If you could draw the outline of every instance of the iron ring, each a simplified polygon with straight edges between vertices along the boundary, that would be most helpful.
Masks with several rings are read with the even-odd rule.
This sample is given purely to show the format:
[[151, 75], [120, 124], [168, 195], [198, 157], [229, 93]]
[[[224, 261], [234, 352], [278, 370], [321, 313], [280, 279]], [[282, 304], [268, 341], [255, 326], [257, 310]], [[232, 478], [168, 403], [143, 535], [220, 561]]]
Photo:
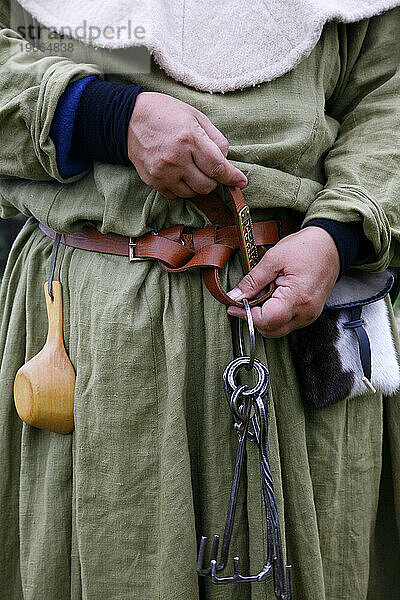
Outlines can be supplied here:
[[[257, 372], [258, 376], [258, 380], [255, 386], [241, 392], [242, 396], [263, 395], [268, 387], [269, 383], [269, 374], [266, 368], [258, 359], [254, 359], [253, 367]], [[248, 367], [248, 356], [242, 356], [233, 360], [226, 369], [223, 376], [225, 380], [230, 387], [233, 392], [238, 386], [235, 380], [237, 374], [240, 369]]]

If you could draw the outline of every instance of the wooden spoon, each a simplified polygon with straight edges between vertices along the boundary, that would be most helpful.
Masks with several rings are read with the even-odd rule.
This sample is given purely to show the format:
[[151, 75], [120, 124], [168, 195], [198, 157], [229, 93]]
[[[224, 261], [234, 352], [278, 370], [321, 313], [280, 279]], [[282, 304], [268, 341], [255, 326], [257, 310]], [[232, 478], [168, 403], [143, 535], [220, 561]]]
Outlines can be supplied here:
[[63, 337], [62, 284], [58, 281], [52, 281], [52, 288], [53, 299], [49, 296], [47, 281], [45, 285], [45, 294], [49, 326], [46, 343], [41, 351], [17, 371], [14, 386], [14, 398], [16, 409], [21, 419], [26, 423], [37, 428], [50, 430], [57, 433], [66, 434], [71, 432], [74, 426], [73, 419], [74, 393], [76, 376], [74, 369], [66, 352]]

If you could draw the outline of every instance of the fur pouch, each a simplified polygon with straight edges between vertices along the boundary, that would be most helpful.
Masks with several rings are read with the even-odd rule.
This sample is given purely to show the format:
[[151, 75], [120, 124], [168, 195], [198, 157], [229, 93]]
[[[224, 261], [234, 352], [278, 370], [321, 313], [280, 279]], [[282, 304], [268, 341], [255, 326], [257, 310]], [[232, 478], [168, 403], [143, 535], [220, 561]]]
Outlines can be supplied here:
[[303, 397], [307, 402], [317, 407], [329, 406], [345, 398], [358, 396], [368, 392], [381, 392], [385, 395], [392, 395], [400, 386], [400, 371], [399, 362], [392, 334], [385, 297], [389, 292], [393, 284], [393, 277], [389, 272], [373, 273], [352, 270], [339, 279], [333, 289], [322, 314], [313, 324], [290, 333], [290, 342]]

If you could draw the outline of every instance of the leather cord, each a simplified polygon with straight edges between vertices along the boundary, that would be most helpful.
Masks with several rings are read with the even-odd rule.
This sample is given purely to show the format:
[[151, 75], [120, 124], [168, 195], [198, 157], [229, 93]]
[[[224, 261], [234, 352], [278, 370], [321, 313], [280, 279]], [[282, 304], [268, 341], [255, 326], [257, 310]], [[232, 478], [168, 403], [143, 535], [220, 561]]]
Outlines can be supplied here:
[[51, 257], [48, 281], [48, 294], [53, 301], [52, 285], [54, 278], [55, 271], [57, 259], [58, 251], [62, 236], [60, 233], [56, 233], [54, 240]]

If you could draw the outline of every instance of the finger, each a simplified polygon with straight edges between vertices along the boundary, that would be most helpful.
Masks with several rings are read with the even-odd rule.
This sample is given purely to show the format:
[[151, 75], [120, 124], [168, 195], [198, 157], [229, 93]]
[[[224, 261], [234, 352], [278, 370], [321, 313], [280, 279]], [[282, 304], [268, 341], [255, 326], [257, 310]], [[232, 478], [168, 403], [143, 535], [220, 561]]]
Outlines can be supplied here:
[[236, 287], [231, 290], [227, 295], [233, 300], [240, 301], [244, 298], [252, 299], [260, 292], [270, 283], [275, 280], [279, 272], [279, 268], [267, 258], [268, 252], [267, 252], [258, 264], [246, 274]]
[[172, 192], [171, 190], [165, 188], [157, 190], [158, 191], [165, 197], [169, 199], [173, 199], [177, 198], [177, 195]]
[[217, 185], [217, 182], [204, 174], [198, 168], [194, 163], [186, 168], [182, 177], [182, 180], [193, 190], [199, 194], [208, 194], [214, 190]]
[[[294, 307], [290, 307], [284, 304], [281, 300], [272, 297], [261, 305], [263, 306], [256, 306], [251, 309], [254, 325], [258, 328], [271, 330], [279, 328], [294, 318]], [[240, 307], [230, 306], [228, 309], [228, 314], [246, 320], [246, 311]]]
[[252, 308], [252, 314], [254, 325], [257, 329], [262, 331], [263, 333], [274, 334], [285, 328], [296, 315], [294, 304], [289, 301], [291, 300], [284, 300], [281, 298], [272, 297], [261, 306]]
[[[254, 307], [251, 311], [255, 328], [265, 337], [274, 338], [281, 337], [288, 334], [293, 330], [302, 326], [297, 316], [291, 317], [289, 312], [285, 317], [283, 313], [280, 312], [279, 316], [276, 318], [271, 314], [271, 321], [267, 321], [262, 315], [262, 307]], [[238, 307], [228, 307], [228, 314], [238, 317], [245, 321], [247, 320], [246, 311]], [[270, 299], [263, 304], [265, 305], [269, 305]]]
[[221, 133], [217, 127], [215, 127], [208, 117], [201, 112], [196, 110], [196, 116], [198, 121], [200, 125], [204, 130], [208, 136], [218, 147], [221, 151], [225, 158], [227, 156], [229, 148], [229, 143], [225, 136]]
[[171, 192], [175, 194], [177, 197], [186, 198], [191, 198], [195, 196], [196, 196], [196, 192], [186, 183], [185, 183], [182, 179], [177, 182], [173, 184], [170, 184], [170, 188]]
[[233, 186], [244, 187], [247, 183], [247, 179], [241, 171], [229, 163], [221, 151], [200, 127], [199, 130], [200, 134], [195, 137], [195, 147], [193, 153], [193, 159], [198, 168], [206, 175], [214, 180], [228, 186]]
[[[287, 323], [297, 315], [297, 305], [291, 288], [287, 286], [282, 285], [277, 287], [271, 297], [260, 306], [253, 307], [251, 311], [254, 323], [257, 328], [271, 331], [279, 329]], [[231, 315], [242, 317], [245, 312], [242, 308], [234, 307], [229, 307], [228, 311]]]
[[273, 338], [273, 339], [282, 337], [287, 335], [299, 327], [296, 324], [296, 318], [294, 318], [280, 328], [273, 330], [257, 329], [262, 336], [266, 338]]
[[234, 306], [229, 306], [227, 310], [228, 314], [232, 316], [241, 318], [243, 320], [247, 320], [246, 316], [246, 312], [244, 309]]

